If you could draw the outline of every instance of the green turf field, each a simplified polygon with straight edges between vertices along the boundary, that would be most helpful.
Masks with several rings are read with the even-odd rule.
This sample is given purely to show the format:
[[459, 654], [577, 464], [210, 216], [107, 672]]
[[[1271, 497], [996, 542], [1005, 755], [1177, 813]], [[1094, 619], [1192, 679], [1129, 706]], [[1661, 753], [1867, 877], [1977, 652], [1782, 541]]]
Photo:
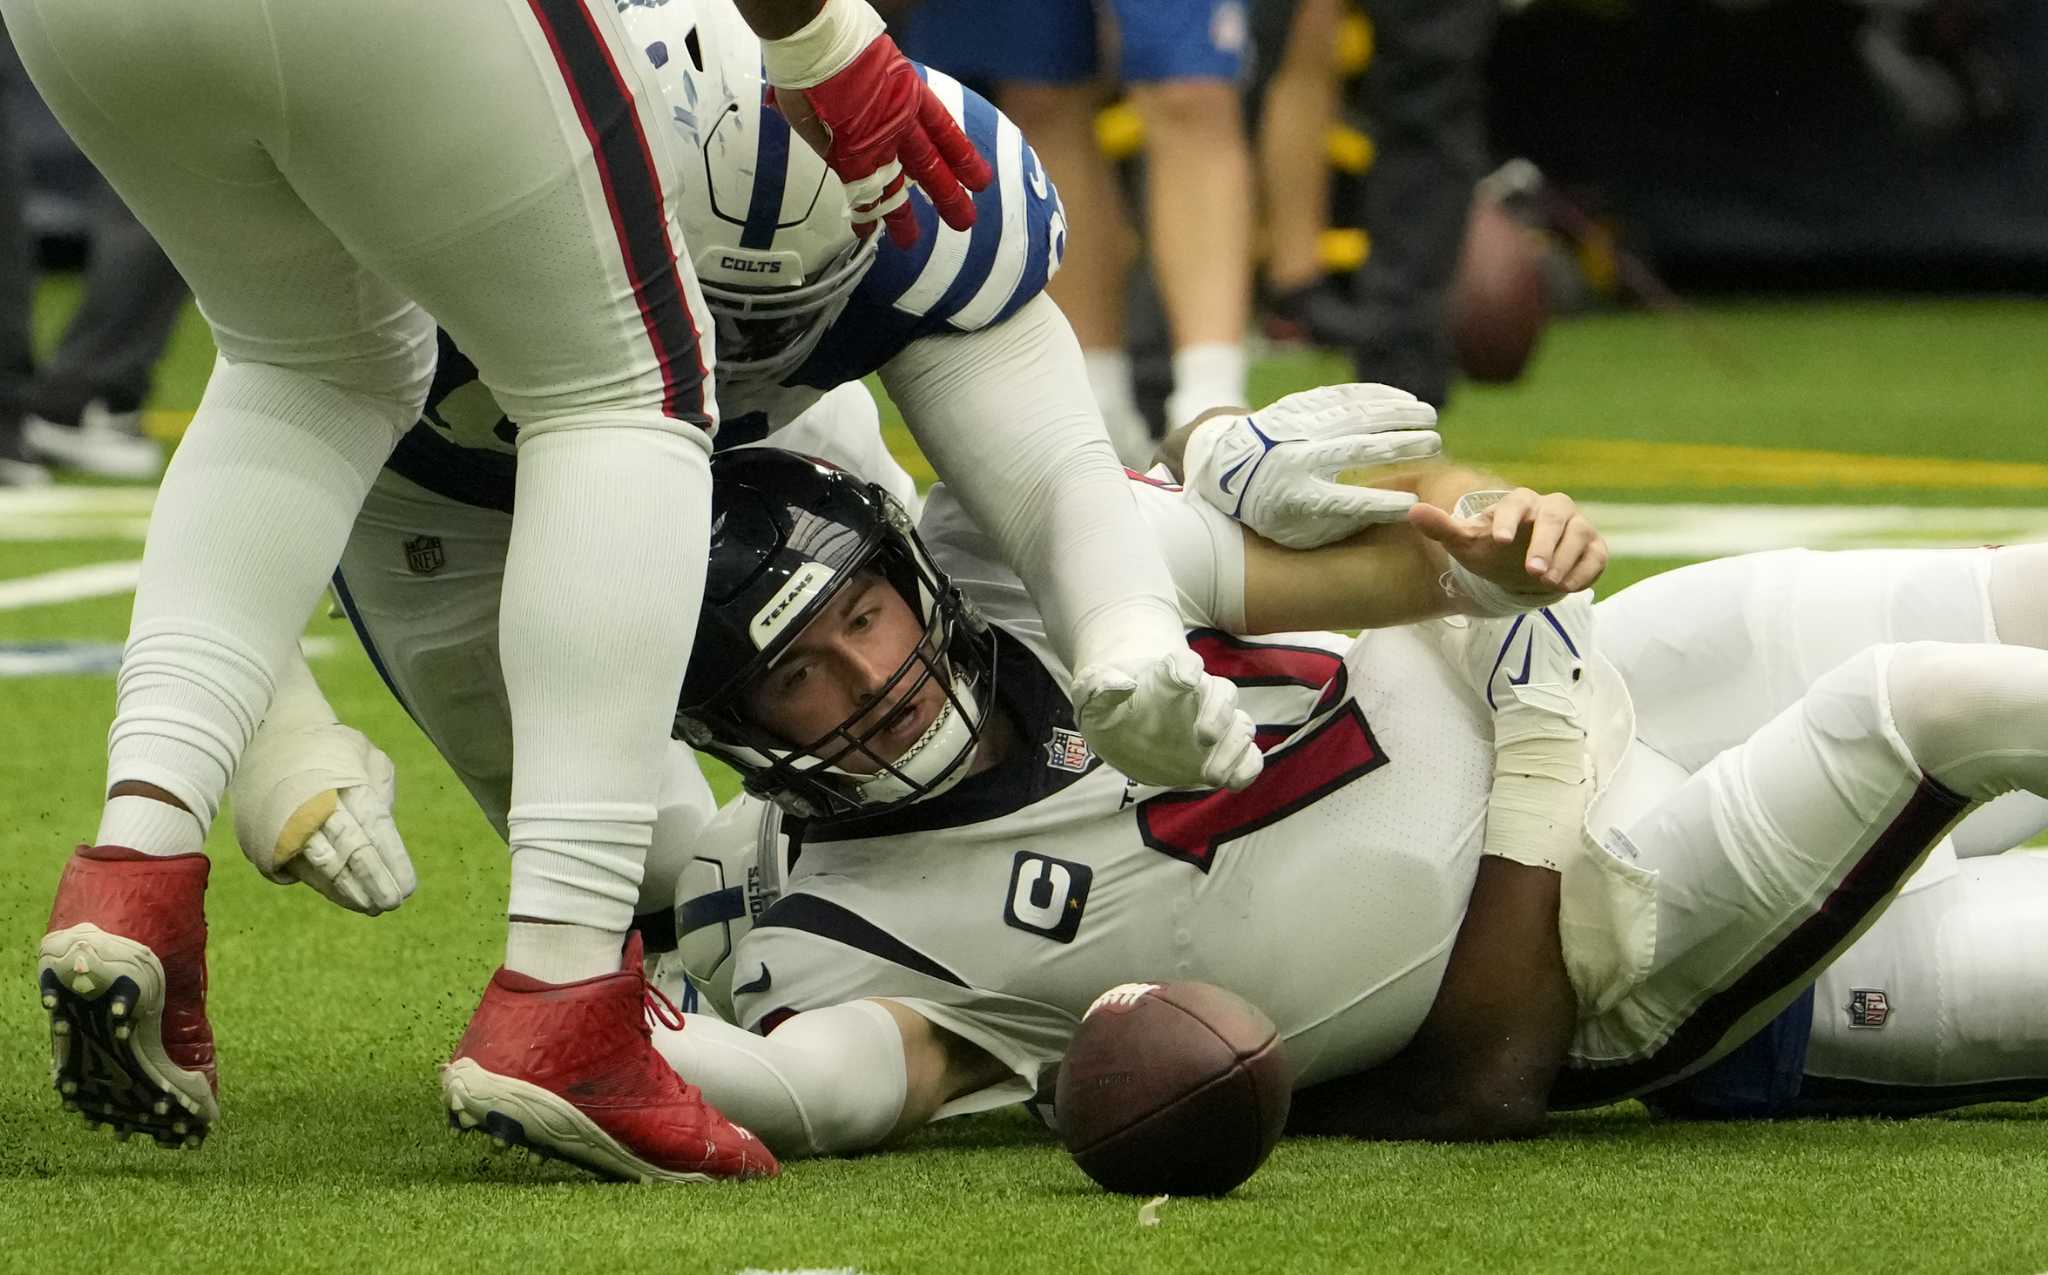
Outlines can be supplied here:
[[[85, 1133], [46, 1087], [46, 1033], [32, 987], [33, 952], [65, 850], [93, 830], [113, 681], [104, 675], [0, 677], [0, 811], [14, 870], [0, 878], [0, 1026], [0, 1271], [737, 1271], [745, 1268], [1019, 1272], [1445, 1270], [1598, 1272], [1852, 1270], [2031, 1272], [2048, 1268], [2048, 1128], [2031, 1108], [1920, 1121], [1708, 1127], [1650, 1123], [1634, 1105], [1562, 1121], [1547, 1140], [1508, 1148], [1289, 1143], [1231, 1199], [1167, 1203], [1155, 1228], [1139, 1227], [1136, 1202], [1102, 1195], [1035, 1126], [1008, 1114], [949, 1123], [883, 1158], [793, 1165], [780, 1181], [743, 1188], [652, 1189], [605, 1185], [446, 1131], [433, 1082], [501, 948], [504, 849], [380, 684], [340, 622], [318, 618], [316, 668], [338, 710], [390, 752], [402, 772], [399, 816], [424, 884], [404, 910], [373, 922], [260, 880], [235, 850], [227, 817], [215, 826], [211, 961], [226, 1119], [198, 1154]], [[2048, 446], [2042, 438], [2040, 340], [2048, 307], [2014, 301], [1865, 300], [1716, 306], [1703, 337], [1667, 320], [1631, 315], [1583, 319], [1555, 328], [1526, 385], [1464, 393], [1444, 422], [1452, 447], [1518, 475], [1597, 497], [1628, 526], [1694, 529], [1618, 561], [1609, 586], [1710, 551], [1763, 513], [1704, 514], [1690, 504], [1787, 503], [1783, 528], [1857, 542], [2048, 536]], [[0, 592], [30, 577], [137, 558], [140, 542], [100, 517], [0, 542]], [[117, 592], [64, 602], [0, 605], [0, 658], [38, 644], [119, 643], [129, 598]], [[156, 405], [167, 423], [196, 403], [209, 352], [197, 322], [180, 336]], [[1346, 374], [1341, 364], [1294, 356], [1261, 363], [1257, 389], [1268, 395]], [[1811, 511], [1839, 503], [1877, 508], [1848, 531]], [[54, 287], [45, 298], [47, 330], [69, 295]]]

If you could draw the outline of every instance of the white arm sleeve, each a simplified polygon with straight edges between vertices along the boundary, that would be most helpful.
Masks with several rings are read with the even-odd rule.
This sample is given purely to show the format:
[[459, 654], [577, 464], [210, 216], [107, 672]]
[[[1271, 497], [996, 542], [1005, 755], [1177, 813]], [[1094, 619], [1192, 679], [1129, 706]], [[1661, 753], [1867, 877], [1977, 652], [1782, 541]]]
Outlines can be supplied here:
[[881, 370], [882, 380], [933, 467], [1026, 585], [1045, 618], [1050, 639], [1067, 667], [1078, 670], [1114, 657], [1124, 663], [1185, 646], [1171, 580], [1149, 537], [1092, 398], [1078, 343], [1058, 307], [1041, 294], [1004, 321], [984, 331], [919, 339]]
[[848, 1153], [875, 1146], [887, 1139], [900, 1119], [908, 1091], [902, 1034], [887, 1010], [871, 1001], [861, 1000], [797, 1014], [766, 1038], [711, 1017], [687, 1013], [682, 1032], [657, 1025], [653, 1043], [684, 1080], [699, 1087], [711, 1104], [761, 1138], [778, 1157]]
[[278, 671], [275, 691], [261, 728], [279, 732], [335, 723], [338, 719], [320, 689], [301, 651], [294, 643]]

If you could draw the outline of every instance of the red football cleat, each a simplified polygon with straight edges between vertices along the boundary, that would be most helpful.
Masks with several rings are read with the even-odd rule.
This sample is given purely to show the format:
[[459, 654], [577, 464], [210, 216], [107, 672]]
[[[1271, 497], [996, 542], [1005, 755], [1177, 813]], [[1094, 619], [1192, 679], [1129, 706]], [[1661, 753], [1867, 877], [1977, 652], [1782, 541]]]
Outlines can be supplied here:
[[111, 1124], [118, 1138], [145, 1131], [164, 1146], [197, 1146], [219, 1116], [214, 1041], [205, 1010], [206, 979], [204, 897], [211, 864], [203, 854], [156, 857], [113, 846], [80, 847], [65, 868], [38, 956], [39, 984], [43, 1006], [50, 1011], [53, 1082], [68, 1109], [81, 1111], [89, 1124]]
[[496, 971], [453, 1058], [440, 1072], [451, 1125], [459, 1131], [480, 1128], [498, 1140], [581, 1165], [603, 1176], [632, 1181], [702, 1181], [773, 1176], [780, 1166], [763, 1143], [710, 1106], [695, 1087], [684, 1083], [651, 1044], [650, 1012], [678, 1029], [683, 1021], [675, 1006], [644, 980], [640, 937], [635, 932], [626, 946], [621, 972], [568, 984], [549, 984], [501, 967]]

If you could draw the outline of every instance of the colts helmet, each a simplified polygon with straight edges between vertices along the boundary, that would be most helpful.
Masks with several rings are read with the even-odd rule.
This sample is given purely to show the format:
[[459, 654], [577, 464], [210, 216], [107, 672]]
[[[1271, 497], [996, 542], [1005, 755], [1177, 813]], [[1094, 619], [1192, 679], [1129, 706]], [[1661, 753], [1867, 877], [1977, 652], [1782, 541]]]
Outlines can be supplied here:
[[879, 236], [856, 236], [843, 186], [822, 159], [767, 101], [758, 39], [729, 0], [675, 0], [661, 5], [622, 5], [622, 22], [660, 88], [684, 165], [678, 192], [683, 239], [715, 323], [720, 386], [777, 383], [806, 359], [873, 262]]
[[[903, 507], [881, 487], [815, 459], [768, 447], [744, 447], [713, 455], [712, 529], [704, 599], [675, 723], [674, 735], [738, 769], [746, 789], [794, 814], [811, 818], [842, 818], [936, 795], [964, 778], [994, 700], [994, 638], [929, 555]], [[849, 582], [869, 572], [883, 578], [923, 622], [923, 637], [867, 704], [813, 740], [783, 739], [746, 716], [746, 693]], [[871, 707], [900, 704], [936, 680], [945, 700], [932, 724], [901, 754], [892, 758], [873, 746], [888, 728], [890, 714]]]

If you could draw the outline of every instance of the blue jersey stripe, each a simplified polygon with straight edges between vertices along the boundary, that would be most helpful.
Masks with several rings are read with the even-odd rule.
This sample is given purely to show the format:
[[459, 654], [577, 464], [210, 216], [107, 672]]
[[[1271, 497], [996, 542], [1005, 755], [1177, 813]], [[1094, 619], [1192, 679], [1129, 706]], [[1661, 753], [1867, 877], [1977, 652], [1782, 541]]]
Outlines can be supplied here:
[[765, 108], [758, 113], [760, 130], [753, 187], [740, 241], [740, 247], [759, 250], [771, 247], [778, 224], [786, 179], [790, 140], [790, 128], [781, 114], [772, 108]]
[[[949, 319], [980, 289], [990, 273], [998, 252], [1003, 230], [1000, 182], [991, 182], [989, 187], [975, 196], [977, 215], [971, 234], [965, 260], [956, 278], [939, 301], [926, 312], [929, 318]], [[965, 132], [977, 150], [994, 164], [999, 157], [998, 136], [1000, 117], [995, 107], [977, 94], [968, 93], [965, 100]]]

